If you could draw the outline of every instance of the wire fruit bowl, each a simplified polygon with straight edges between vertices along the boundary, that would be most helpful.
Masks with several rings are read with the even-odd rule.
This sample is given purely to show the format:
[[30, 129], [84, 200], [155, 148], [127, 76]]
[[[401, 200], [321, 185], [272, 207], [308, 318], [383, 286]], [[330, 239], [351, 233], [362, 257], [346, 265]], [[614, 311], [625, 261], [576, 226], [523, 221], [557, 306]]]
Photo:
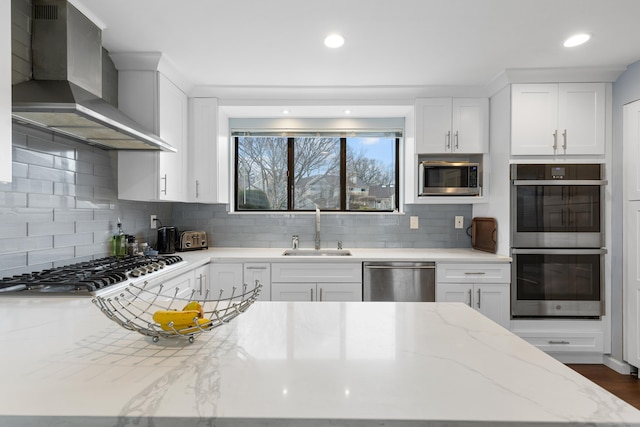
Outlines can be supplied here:
[[209, 291], [206, 291], [203, 299], [196, 298], [196, 289], [191, 289], [189, 297], [185, 298], [178, 287], [165, 290], [163, 285], [153, 286], [147, 289], [147, 282], [141, 285], [131, 284], [116, 296], [96, 296], [91, 300], [108, 318], [126, 329], [151, 337], [153, 342], [158, 342], [160, 338], [184, 338], [193, 343], [196, 335], [216, 328], [230, 321], [248, 309], [257, 298], [263, 286], [256, 280], [254, 289], [248, 290], [246, 283], [242, 287], [242, 291], [236, 294], [237, 288], [233, 287], [230, 297], [223, 298], [224, 291], [220, 290], [219, 299], [208, 299]]

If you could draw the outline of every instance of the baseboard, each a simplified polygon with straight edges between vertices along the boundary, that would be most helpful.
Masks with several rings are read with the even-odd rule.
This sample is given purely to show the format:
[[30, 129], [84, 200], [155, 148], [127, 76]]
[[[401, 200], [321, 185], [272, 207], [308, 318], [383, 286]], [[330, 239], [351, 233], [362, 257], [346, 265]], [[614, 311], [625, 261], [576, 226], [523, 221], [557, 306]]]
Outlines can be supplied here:
[[626, 375], [630, 375], [632, 371], [632, 366], [625, 362], [619, 360], [615, 358], [610, 355], [603, 355], [603, 364], [621, 374]]

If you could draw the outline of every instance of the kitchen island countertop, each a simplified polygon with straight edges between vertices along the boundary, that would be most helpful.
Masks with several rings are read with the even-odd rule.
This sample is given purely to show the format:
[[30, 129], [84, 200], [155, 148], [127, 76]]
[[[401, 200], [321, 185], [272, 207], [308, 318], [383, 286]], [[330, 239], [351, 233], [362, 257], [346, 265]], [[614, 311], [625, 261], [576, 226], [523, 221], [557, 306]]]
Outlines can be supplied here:
[[1, 359], [0, 426], [123, 426], [128, 425], [179, 426], [388, 426], [603, 425], [640, 425], [640, 412], [465, 305], [456, 303], [322, 303], [258, 302], [230, 323], [197, 337], [193, 345], [182, 339], [153, 341], [149, 338], [126, 330], [107, 319], [87, 298], [55, 297], [50, 298], [0, 299], [4, 327], [0, 332]]

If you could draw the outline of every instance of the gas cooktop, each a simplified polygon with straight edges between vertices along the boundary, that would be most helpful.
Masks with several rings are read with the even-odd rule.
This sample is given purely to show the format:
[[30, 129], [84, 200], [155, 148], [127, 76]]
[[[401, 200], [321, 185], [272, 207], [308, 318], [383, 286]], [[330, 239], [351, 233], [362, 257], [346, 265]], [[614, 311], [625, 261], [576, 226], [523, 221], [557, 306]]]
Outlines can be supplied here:
[[0, 293], [84, 293], [93, 294], [97, 291], [122, 282], [149, 274], [163, 269], [167, 266], [182, 262], [182, 257], [175, 255], [163, 255], [154, 257], [132, 256], [117, 257], [113, 256], [30, 273], [0, 279]]

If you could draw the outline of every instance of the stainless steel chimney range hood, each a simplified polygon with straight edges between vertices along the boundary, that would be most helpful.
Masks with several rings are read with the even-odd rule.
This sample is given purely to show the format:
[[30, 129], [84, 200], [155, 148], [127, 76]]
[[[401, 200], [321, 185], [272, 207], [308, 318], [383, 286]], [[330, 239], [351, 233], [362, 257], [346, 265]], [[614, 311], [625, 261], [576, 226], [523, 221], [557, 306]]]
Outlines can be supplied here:
[[12, 117], [15, 122], [41, 127], [104, 149], [129, 150], [149, 150], [176, 151], [171, 145], [146, 129], [102, 98], [102, 61], [101, 30], [74, 7], [65, 0], [34, 0], [32, 36], [33, 80], [12, 86]]

